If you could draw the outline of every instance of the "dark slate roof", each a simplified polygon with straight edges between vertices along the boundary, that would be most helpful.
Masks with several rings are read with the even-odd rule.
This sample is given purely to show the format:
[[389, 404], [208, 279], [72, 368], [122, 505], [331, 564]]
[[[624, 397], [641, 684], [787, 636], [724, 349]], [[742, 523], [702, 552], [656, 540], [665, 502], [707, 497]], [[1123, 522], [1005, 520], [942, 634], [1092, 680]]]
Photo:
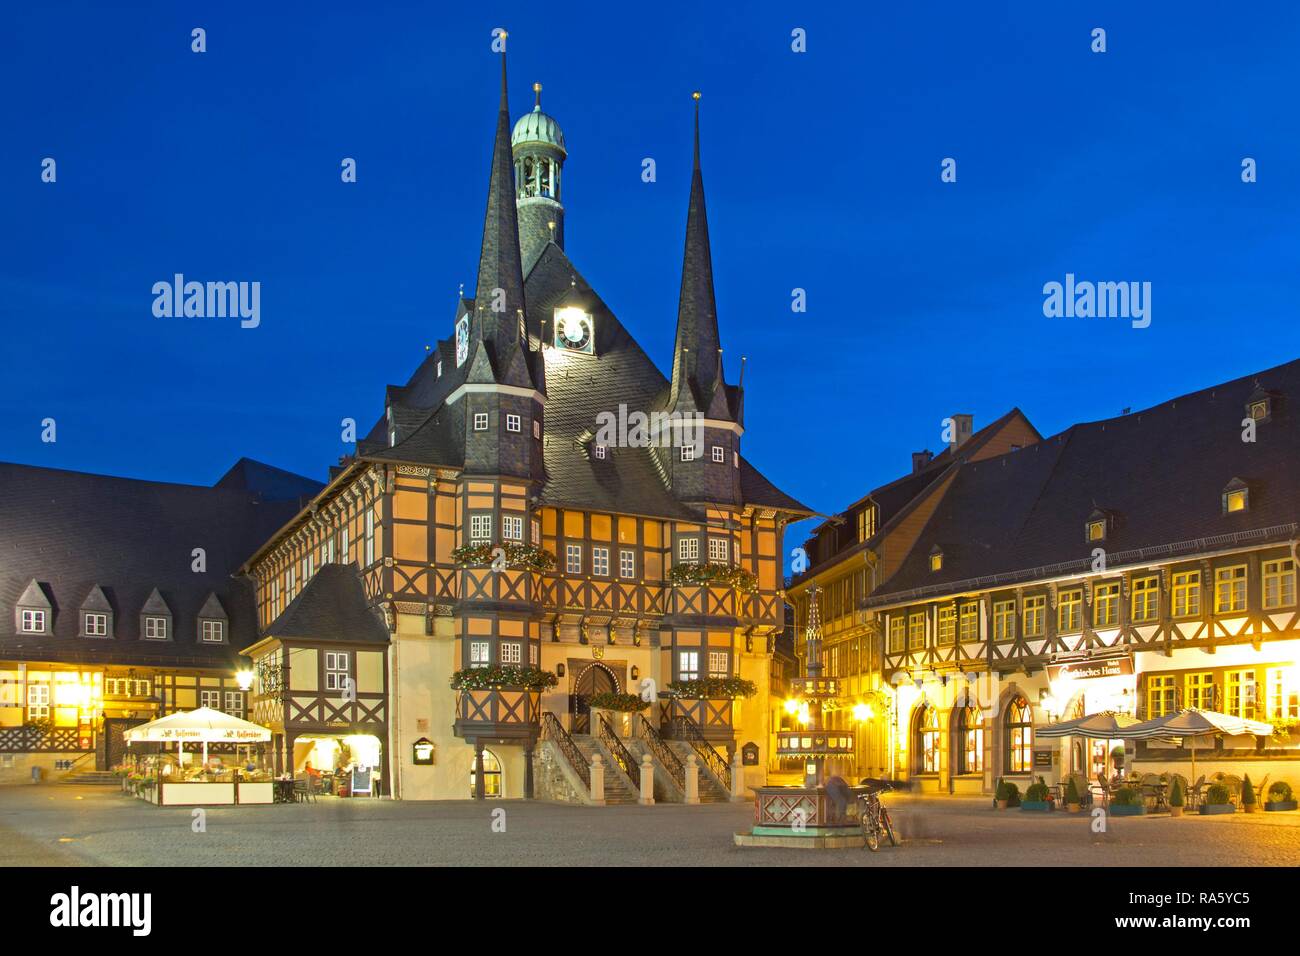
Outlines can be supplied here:
[[[1080, 424], [1024, 449], [974, 463], [959, 464], [953, 483], [898, 571], [873, 595], [873, 602], [889, 601], [889, 595], [996, 575], [1033, 579], [1035, 570], [1072, 561], [1086, 565], [1094, 545], [1084, 541], [1087, 516], [1099, 509], [1116, 516], [1103, 546], [1110, 555], [1236, 533], [1292, 525], [1300, 518], [1300, 360], [1180, 397], [1144, 411], [1102, 421]], [[1257, 383], [1278, 394], [1273, 419], [1258, 426], [1256, 442], [1242, 442], [1242, 420]], [[1250, 508], [1245, 512], [1223, 515], [1220, 494], [1235, 476], [1244, 479], [1250, 488]], [[943, 570], [931, 573], [927, 558], [935, 546], [943, 551]]]
[[[588, 452], [599, 410], [615, 411], [624, 403], [629, 411], [663, 409], [668, 393], [668, 381], [558, 245], [549, 242], [526, 278], [527, 325], [534, 348], [548, 331], [554, 309], [562, 303], [580, 305], [594, 316], [596, 328], [595, 357], [544, 349], [546, 391], [545, 464], [547, 479], [541, 497], [545, 504], [691, 520], [700, 516], [673, 497], [652, 449], [609, 448], [605, 460], [595, 460]], [[464, 462], [464, 403], [445, 404], [446, 397], [465, 381], [470, 361], [458, 370], [445, 358], [442, 379], [435, 378], [432, 358], [427, 358], [407, 384], [394, 393], [406, 404], [399, 417], [399, 443], [387, 446], [387, 421], [380, 419], [368, 440], [358, 444], [358, 453], [370, 459], [458, 467]], [[779, 490], [741, 456], [741, 485], [746, 504], [811, 515], [809, 508]]]
[[[298, 510], [297, 499], [268, 501], [233, 480], [211, 487], [135, 480], [0, 462], [0, 658], [101, 663], [229, 666], [236, 651], [254, 642], [257, 629], [251, 585], [231, 576], [245, 558]], [[14, 607], [31, 580], [36, 580], [55, 608], [50, 636], [17, 634]], [[114, 623], [112, 638], [80, 638], [79, 610], [97, 586], [112, 605]], [[215, 593], [230, 623], [227, 645], [201, 644], [198, 637], [198, 612]], [[141, 640], [140, 614], [155, 589], [173, 616], [171, 640]], [[206, 551], [206, 571], [192, 571], [192, 550], [201, 547]]]
[[375, 611], [370, 608], [356, 564], [323, 564], [265, 633], [264, 637], [287, 638], [332, 642], [388, 644], [389, 640], [388, 630]]
[[251, 492], [265, 502], [272, 502], [296, 500], [304, 504], [322, 490], [324, 485], [320, 482], [243, 456], [216, 482], [214, 487]]

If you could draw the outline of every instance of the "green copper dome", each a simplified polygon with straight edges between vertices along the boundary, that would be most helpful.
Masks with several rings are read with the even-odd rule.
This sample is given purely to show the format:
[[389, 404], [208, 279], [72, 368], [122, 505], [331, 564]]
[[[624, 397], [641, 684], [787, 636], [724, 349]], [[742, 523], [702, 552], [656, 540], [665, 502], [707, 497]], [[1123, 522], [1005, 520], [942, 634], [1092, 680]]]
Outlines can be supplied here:
[[540, 101], [540, 84], [535, 84], [534, 88], [538, 100], [533, 110], [519, 119], [514, 126], [511, 141], [512, 148], [525, 144], [538, 143], [551, 146], [558, 150], [567, 157], [562, 130], [555, 119], [541, 110]]

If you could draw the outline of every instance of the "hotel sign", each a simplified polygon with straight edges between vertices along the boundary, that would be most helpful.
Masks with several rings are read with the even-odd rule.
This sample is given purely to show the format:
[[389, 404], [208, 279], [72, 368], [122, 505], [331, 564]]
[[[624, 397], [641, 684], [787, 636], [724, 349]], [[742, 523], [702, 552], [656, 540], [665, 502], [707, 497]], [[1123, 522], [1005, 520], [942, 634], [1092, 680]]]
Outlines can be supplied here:
[[1123, 676], [1130, 676], [1134, 673], [1132, 657], [1125, 656], [1100, 659], [1087, 659], [1058, 664], [1050, 664], [1046, 667], [1049, 681], [1086, 679]]

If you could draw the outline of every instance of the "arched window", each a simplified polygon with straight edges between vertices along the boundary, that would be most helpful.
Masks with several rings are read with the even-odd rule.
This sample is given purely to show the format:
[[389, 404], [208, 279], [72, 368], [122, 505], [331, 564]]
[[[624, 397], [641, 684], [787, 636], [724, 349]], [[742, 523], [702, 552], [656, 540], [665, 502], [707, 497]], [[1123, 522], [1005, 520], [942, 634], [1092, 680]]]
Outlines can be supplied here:
[[1012, 774], [1032, 772], [1032, 742], [1033, 738], [1032, 715], [1029, 703], [1024, 697], [1014, 697], [1007, 707], [1005, 721], [1005, 772]]
[[[491, 751], [485, 749], [483, 752], [482, 761], [484, 773], [484, 794], [486, 798], [502, 798], [502, 772], [499, 760]], [[471, 761], [471, 768], [469, 776], [470, 792], [471, 799], [476, 796], [475, 764]]]
[[983, 755], [984, 749], [983, 713], [976, 707], [968, 705], [959, 707], [957, 718], [957, 774], [971, 774], [983, 772], [984, 767]]
[[940, 760], [940, 729], [938, 713], [934, 707], [928, 704], [922, 704], [916, 711], [913, 721], [913, 733], [914, 773], [938, 773]]

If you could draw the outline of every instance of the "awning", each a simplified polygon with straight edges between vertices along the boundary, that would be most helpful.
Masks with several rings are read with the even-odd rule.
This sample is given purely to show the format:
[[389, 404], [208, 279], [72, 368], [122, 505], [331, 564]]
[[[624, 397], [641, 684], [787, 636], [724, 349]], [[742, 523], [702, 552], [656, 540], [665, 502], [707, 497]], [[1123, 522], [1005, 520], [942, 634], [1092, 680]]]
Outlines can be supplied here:
[[1270, 724], [1210, 711], [1189, 708], [1130, 726], [1121, 736], [1133, 739], [1151, 739], [1178, 740], [1208, 735], [1224, 735], [1229, 736], [1244, 735], [1267, 736], [1272, 734], [1273, 728]]

